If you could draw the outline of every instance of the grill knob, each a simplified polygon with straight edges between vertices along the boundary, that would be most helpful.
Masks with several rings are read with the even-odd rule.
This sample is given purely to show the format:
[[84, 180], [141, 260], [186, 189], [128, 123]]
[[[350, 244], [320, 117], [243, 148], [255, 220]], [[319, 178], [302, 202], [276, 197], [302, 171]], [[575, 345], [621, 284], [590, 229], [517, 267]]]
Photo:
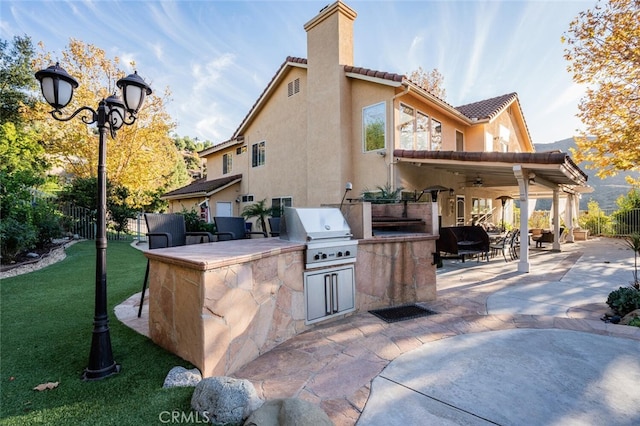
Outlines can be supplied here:
[[320, 255], [319, 254], [315, 254], [314, 259], [314, 260], [318, 260], [320, 259]]
[[327, 254], [325, 253], [322, 254], [322, 259], [326, 259], [327, 258]]
[[346, 256], [350, 256], [351, 254], [349, 250], [348, 249], [345, 253]]
[[340, 251], [338, 252], [337, 253], [337, 257], [342, 257], [343, 255], [344, 254]]

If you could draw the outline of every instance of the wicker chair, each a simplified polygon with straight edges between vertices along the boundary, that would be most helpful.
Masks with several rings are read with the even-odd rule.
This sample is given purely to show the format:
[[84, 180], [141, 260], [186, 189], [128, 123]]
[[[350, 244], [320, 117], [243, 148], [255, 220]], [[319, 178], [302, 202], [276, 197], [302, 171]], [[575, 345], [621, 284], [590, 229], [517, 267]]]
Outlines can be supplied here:
[[242, 217], [214, 217], [214, 221], [216, 226], [216, 235], [219, 241], [251, 238], [251, 235], [261, 235], [266, 238], [268, 236], [266, 231], [256, 231], [252, 232], [247, 229], [247, 225], [245, 219]]
[[[188, 245], [187, 244], [189, 238], [189, 243], [206, 243], [216, 241], [216, 237], [212, 234], [208, 232], [187, 232], [184, 216], [177, 214], [153, 214], [147, 213], [144, 215], [147, 226], [147, 235], [149, 250], [155, 249]], [[149, 267], [149, 261], [147, 261], [147, 265], [143, 285], [138, 317], [141, 316], [146, 289], [148, 283]]]

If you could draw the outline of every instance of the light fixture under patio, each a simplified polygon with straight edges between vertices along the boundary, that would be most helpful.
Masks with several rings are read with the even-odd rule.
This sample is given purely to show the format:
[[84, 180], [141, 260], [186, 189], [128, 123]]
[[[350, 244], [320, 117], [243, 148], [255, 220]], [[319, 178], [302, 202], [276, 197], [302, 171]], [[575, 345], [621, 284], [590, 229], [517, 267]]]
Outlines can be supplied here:
[[84, 380], [98, 380], [120, 372], [120, 365], [116, 364], [113, 358], [108, 324], [107, 303], [106, 250], [107, 246], [106, 227], [106, 143], [107, 128], [112, 138], [116, 138], [116, 133], [124, 124], [131, 125], [136, 121], [138, 112], [142, 106], [146, 96], [151, 94], [152, 90], [136, 72], [117, 81], [117, 86], [122, 91], [124, 102], [114, 94], [100, 101], [97, 110], [84, 105], [65, 118], [61, 110], [71, 102], [74, 90], [80, 85], [77, 81], [57, 64], [35, 73], [35, 77], [40, 83], [43, 96], [49, 105], [54, 108], [50, 113], [57, 121], [68, 121], [77, 116], [86, 124], [96, 123], [99, 133], [97, 188], [98, 201], [96, 243], [96, 264], [95, 305], [92, 340], [88, 366], [82, 376]]
[[423, 189], [422, 191], [423, 195], [425, 193], [430, 193], [431, 195], [431, 201], [433, 202], [437, 202], [438, 193], [441, 192], [450, 191], [450, 188], [445, 187], [440, 185], [436, 185]]
[[505, 220], [504, 216], [505, 212], [505, 205], [507, 200], [513, 199], [514, 198], [508, 195], [503, 195], [498, 197], [497, 196], [496, 200], [500, 200], [502, 205], [502, 232], [506, 231], [505, 230]]

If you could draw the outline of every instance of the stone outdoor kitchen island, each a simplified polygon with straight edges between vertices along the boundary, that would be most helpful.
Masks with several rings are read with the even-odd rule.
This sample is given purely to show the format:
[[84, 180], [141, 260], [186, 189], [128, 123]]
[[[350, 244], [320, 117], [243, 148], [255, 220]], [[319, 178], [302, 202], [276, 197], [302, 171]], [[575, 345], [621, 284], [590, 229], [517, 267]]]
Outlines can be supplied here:
[[[191, 245], [149, 251], [145, 253], [150, 263], [149, 290], [149, 319], [150, 337], [157, 344], [191, 362], [201, 370], [203, 377], [229, 375], [244, 365], [288, 339], [314, 326], [305, 324], [304, 271], [304, 244], [273, 238], [260, 238]], [[436, 299], [436, 276], [433, 258], [437, 236], [429, 232], [387, 233], [383, 236], [369, 236], [362, 238], [361, 224], [351, 228], [358, 239], [358, 252], [355, 267], [355, 313], [386, 307]], [[419, 212], [426, 224], [424, 230], [430, 232], [431, 216], [428, 208]], [[365, 224], [365, 234], [370, 234], [370, 224]]]

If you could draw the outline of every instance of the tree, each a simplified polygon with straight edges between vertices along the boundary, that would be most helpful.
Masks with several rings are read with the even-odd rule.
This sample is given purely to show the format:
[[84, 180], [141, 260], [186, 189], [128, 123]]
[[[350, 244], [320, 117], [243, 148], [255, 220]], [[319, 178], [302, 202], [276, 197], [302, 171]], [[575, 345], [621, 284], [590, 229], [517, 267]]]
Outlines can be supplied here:
[[11, 47], [6, 40], [0, 40], [0, 116], [3, 123], [9, 122], [18, 123], [21, 121], [20, 110], [22, 106], [32, 104], [34, 100], [30, 94], [37, 88], [36, 82], [32, 75], [31, 62], [35, 52], [30, 38], [26, 36], [23, 37], [15, 36]]
[[[572, 73], [574, 82], [588, 85], [585, 97], [580, 100], [578, 116], [587, 128], [576, 139], [577, 150], [572, 150], [576, 160], [589, 162], [588, 168], [598, 169], [598, 177], [613, 176], [620, 171], [640, 171], [640, 24], [640, 2], [636, 0], [600, 0], [593, 9], [582, 12], [570, 24], [568, 31], [561, 40], [567, 44], [564, 57], [569, 62], [568, 71]], [[628, 177], [629, 183], [638, 185], [640, 181]]]
[[[169, 135], [174, 125], [164, 107], [165, 101], [170, 94], [166, 90], [162, 98], [156, 94], [159, 90], [155, 87], [155, 92], [147, 98], [135, 124], [131, 126], [123, 126], [115, 139], [108, 138], [107, 170], [108, 178], [114, 185], [125, 187], [128, 191], [127, 204], [136, 208], [152, 203], [150, 196], [158, 188], [169, 190], [186, 184], [190, 180], [186, 171], [179, 172], [182, 160]], [[81, 178], [95, 177], [97, 173], [98, 139], [95, 129], [89, 127], [77, 117], [63, 124], [52, 119], [48, 114], [51, 107], [40, 101], [26, 113], [43, 123], [41, 134], [48, 153], [57, 157], [67, 172]], [[59, 65], [80, 82], [80, 86], [74, 93], [72, 103], [64, 109], [69, 114], [82, 106], [97, 108], [99, 101], [116, 92], [115, 82], [126, 74], [118, 68], [120, 58], [108, 59], [104, 51], [95, 46], [71, 39], [68, 49], [62, 53]], [[50, 55], [42, 52], [34, 63], [34, 70], [44, 68], [52, 63]]]
[[261, 229], [266, 232], [267, 231], [266, 222], [266, 217], [273, 215], [273, 209], [266, 206], [266, 199], [247, 206], [244, 208], [241, 214], [245, 219], [256, 217]]
[[412, 71], [408, 77], [408, 79], [415, 83], [433, 95], [440, 99], [444, 100], [446, 96], [446, 91], [443, 86], [444, 78], [442, 74], [435, 68], [428, 72], [419, 67], [417, 70]]
[[45, 174], [49, 167], [45, 151], [37, 136], [38, 132], [28, 121], [21, 118], [20, 110], [33, 102], [29, 92], [36, 87], [30, 67], [34, 52], [29, 37], [14, 37], [11, 49], [6, 41], [0, 41], [0, 116], [2, 120], [0, 127], [0, 212], [2, 216], [0, 223], [0, 251], [3, 262], [11, 261], [21, 252], [34, 247], [43, 247], [59, 234], [57, 218], [49, 201], [37, 197], [38, 190], [45, 182]]

